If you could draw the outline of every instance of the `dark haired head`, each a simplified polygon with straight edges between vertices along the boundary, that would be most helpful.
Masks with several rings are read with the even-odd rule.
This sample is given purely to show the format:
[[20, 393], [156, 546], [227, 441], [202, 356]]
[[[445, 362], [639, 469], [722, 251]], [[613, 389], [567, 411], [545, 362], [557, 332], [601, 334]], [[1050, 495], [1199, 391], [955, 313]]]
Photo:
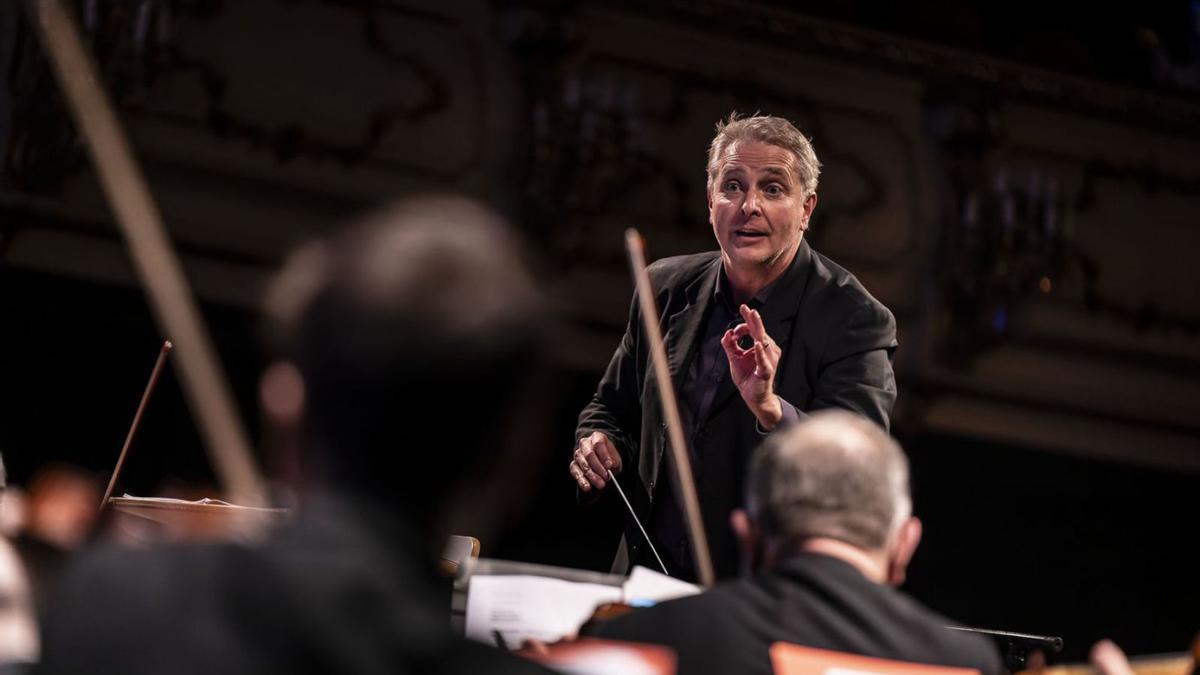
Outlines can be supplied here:
[[282, 349], [296, 364], [304, 380], [307, 396], [306, 421], [317, 466], [327, 483], [370, 494], [406, 509], [434, 507], [448, 496], [456, 484], [485, 465], [499, 449], [496, 438], [532, 368], [544, 330], [544, 307], [512, 231], [496, 215], [470, 200], [454, 197], [426, 197], [403, 201], [331, 239], [304, 248], [293, 256], [271, 291], [267, 307], [283, 339]]

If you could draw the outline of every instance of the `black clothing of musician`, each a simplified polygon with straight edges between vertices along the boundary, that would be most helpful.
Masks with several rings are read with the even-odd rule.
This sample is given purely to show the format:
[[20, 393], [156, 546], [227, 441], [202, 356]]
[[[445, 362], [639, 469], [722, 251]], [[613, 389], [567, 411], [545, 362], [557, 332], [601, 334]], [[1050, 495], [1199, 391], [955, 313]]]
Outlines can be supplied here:
[[951, 623], [890, 586], [871, 581], [852, 565], [833, 556], [804, 552], [771, 569], [757, 572], [753, 576], [723, 583], [702, 594], [662, 603], [615, 619], [590, 623], [582, 631], [585, 636], [661, 644], [673, 648], [678, 657], [678, 674], [721, 673], [732, 675], [769, 675], [773, 672], [768, 649], [777, 642], [914, 663], [977, 669], [985, 675], [1003, 672], [996, 649], [985, 638], [945, 628]]
[[199, 675], [275, 675], [316, 673], [399, 674], [549, 673], [540, 666], [454, 634], [450, 626], [448, 581], [436, 579], [422, 534], [370, 501], [328, 497], [312, 498], [298, 520], [261, 545], [188, 543], [133, 549], [109, 548], [88, 553], [63, 580], [43, 626], [43, 661], [36, 672], [45, 674], [96, 673]]

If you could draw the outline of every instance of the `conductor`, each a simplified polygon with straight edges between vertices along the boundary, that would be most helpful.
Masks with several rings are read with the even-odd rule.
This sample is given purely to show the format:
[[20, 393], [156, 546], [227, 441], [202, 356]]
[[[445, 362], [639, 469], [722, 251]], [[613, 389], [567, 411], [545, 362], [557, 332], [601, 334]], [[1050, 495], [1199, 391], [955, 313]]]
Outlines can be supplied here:
[[[792, 425], [817, 408], [841, 408], [864, 415], [886, 429], [897, 392], [891, 362], [897, 343], [894, 317], [852, 274], [811, 248], [804, 238], [816, 205], [820, 164], [809, 140], [786, 119], [768, 116], [733, 116], [718, 125], [709, 150], [706, 190], [709, 218], [719, 251], [657, 260], [649, 269], [674, 387], [678, 393], [683, 428], [717, 578], [737, 573], [736, 542], [727, 518], [743, 501], [742, 487], [750, 453], [774, 430]], [[666, 476], [666, 430], [635, 297], [626, 330], [591, 401], [580, 414], [569, 472], [585, 501], [608, 488], [608, 469], [622, 482], [639, 519], [648, 523], [648, 534], [673, 576], [696, 579], [679, 498]], [[635, 563], [657, 566], [636, 526], [628, 526], [613, 565], [613, 572], [624, 573]]]

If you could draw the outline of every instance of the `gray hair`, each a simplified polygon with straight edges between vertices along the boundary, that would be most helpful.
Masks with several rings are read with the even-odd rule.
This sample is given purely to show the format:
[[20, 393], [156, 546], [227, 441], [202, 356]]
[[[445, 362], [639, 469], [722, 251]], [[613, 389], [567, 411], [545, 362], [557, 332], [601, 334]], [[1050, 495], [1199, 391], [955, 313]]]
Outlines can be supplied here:
[[729, 145], [735, 141], [744, 140], [758, 141], [777, 146], [790, 151], [794, 157], [793, 166], [800, 181], [805, 197], [816, 193], [821, 166], [810, 141], [787, 119], [772, 116], [758, 115], [743, 117], [734, 111], [727, 120], [719, 121], [716, 126], [716, 134], [710, 144], [707, 167], [707, 187], [710, 192], [718, 174], [720, 161]]
[[796, 427], [770, 437], [754, 455], [746, 481], [747, 511], [768, 538], [791, 545], [816, 536], [835, 539], [871, 551], [882, 549], [911, 513], [908, 460], [897, 442], [871, 420], [842, 410], [819, 411]]

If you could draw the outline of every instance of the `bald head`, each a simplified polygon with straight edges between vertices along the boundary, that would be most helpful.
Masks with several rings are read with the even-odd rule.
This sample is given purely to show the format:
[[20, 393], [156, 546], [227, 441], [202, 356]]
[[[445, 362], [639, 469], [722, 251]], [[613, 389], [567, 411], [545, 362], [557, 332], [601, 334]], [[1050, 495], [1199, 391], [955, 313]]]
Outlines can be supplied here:
[[834, 539], [867, 551], [882, 550], [911, 513], [908, 464], [902, 449], [885, 431], [868, 419], [838, 409], [817, 412], [792, 429], [773, 436], [756, 452], [746, 480], [747, 510], [767, 538], [784, 545], [797, 544], [813, 538]]

